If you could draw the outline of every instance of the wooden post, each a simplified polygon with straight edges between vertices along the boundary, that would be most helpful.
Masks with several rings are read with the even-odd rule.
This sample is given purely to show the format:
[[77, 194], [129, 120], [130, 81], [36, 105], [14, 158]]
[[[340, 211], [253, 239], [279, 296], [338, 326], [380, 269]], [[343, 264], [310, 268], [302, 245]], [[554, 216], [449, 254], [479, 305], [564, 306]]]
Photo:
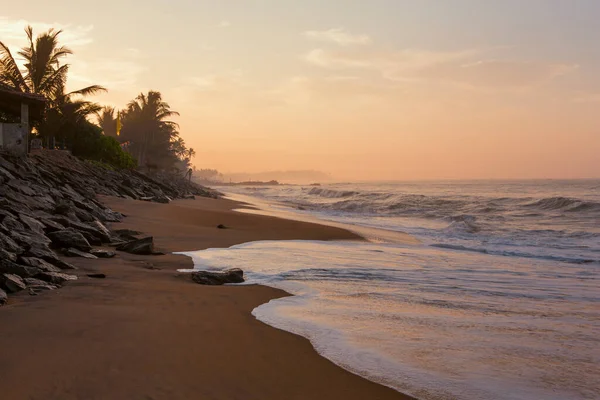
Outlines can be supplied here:
[[29, 109], [28, 104], [24, 103], [21, 103], [21, 124], [26, 133], [25, 136], [25, 154], [28, 154], [29, 152], [30, 130], [29, 127]]

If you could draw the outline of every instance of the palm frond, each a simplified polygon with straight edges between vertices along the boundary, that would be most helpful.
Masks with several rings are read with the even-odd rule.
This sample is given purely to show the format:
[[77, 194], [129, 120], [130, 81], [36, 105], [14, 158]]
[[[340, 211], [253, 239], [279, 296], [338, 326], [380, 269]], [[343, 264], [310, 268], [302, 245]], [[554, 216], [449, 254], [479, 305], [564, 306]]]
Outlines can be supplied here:
[[99, 85], [93, 85], [77, 90], [73, 91], [67, 94], [67, 96], [87, 96], [96, 94], [101, 92], [105, 92], [109, 91], [104, 87]]
[[29, 89], [23, 76], [10, 50], [7, 45], [0, 41], [0, 82], [11, 86], [18, 90], [25, 92], [29, 92]]

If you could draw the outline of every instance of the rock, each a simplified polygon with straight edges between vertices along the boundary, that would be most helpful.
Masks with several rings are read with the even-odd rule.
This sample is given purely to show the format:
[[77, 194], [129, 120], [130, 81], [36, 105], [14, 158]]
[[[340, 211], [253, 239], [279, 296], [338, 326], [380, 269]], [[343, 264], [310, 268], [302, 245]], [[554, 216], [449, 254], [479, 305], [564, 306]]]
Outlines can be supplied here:
[[99, 258], [97, 256], [87, 252], [83, 252], [78, 250], [74, 248], [66, 248], [68, 249], [63, 249], [62, 252], [65, 256], [72, 257], [80, 257], [90, 259], [95, 259]]
[[18, 231], [22, 231], [25, 229], [24, 225], [15, 218], [11, 216], [6, 216], [2, 221], [2, 225], [9, 231], [15, 230]]
[[105, 279], [106, 277], [106, 275], [102, 273], [94, 273], [92, 274], [87, 274], [88, 277], [92, 278], [101, 279]]
[[91, 233], [86, 231], [79, 231], [84, 237], [88, 242], [90, 245], [97, 246], [101, 246], [102, 244], [102, 240], [98, 238]]
[[17, 243], [26, 248], [33, 243], [37, 244], [48, 245], [51, 243], [51, 240], [43, 234], [38, 234], [34, 232], [30, 231], [12, 231], [8, 233], [12, 239]]
[[19, 214], [19, 217], [22, 222], [32, 231], [38, 234], [43, 235], [44, 235], [44, 228], [45, 228], [44, 224], [35, 219], [24, 214]]
[[32, 197], [36, 195], [36, 192], [32, 189], [30, 188], [30, 184], [26, 181], [19, 179], [12, 179], [8, 181], [8, 185], [19, 192], [25, 195], [25, 196], [29, 196]]
[[39, 258], [46, 261], [62, 270], [68, 269], [73, 270], [78, 268], [64, 261], [59, 259], [49, 248], [41, 246], [33, 246], [29, 248], [25, 254], [26, 256], [31, 257]]
[[[27, 286], [27, 287], [38, 286], [43, 286], [48, 285], [47, 282], [43, 281], [39, 279], [33, 278], [26, 278], [22, 281], [24, 281]], [[53, 287], [56, 288], [56, 286]]]
[[37, 295], [39, 291], [50, 290], [54, 290], [59, 288], [59, 286], [47, 283], [47, 282], [34, 278], [27, 278], [23, 280], [27, 286], [30, 295]]
[[17, 255], [13, 253], [11, 253], [1, 248], [0, 249], [0, 259], [9, 260], [7, 261], [16, 262], [17, 260]]
[[53, 244], [63, 247], [67, 247], [68, 248], [72, 247], [85, 252], [89, 252], [92, 247], [83, 235], [79, 232], [71, 228], [68, 228], [63, 230], [54, 232], [48, 233], [48, 237], [49, 237]]
[[68, 226], [64, 226], [60, 224], [60, 223], [50, 219], [46, 218], [39, 218], [39, 220], [44, 226], [44, 230], [46, 233], [53, 232], [65, 229]]
[[62, 273], [50, 272], [41, 272], [35, 276], [36, 278], [56, 285], [60, 285], [65, 282], [71, 280], [75, 280], [78, 278], [74, 275], [71, 275]]
[[191, 277], [194, 282], [199, 284], [208, 285], [222, 285], [228, 283], [240, 283], [244, 282], [243, 271], [237, 268], [233, 268], [222, 272], [206, 271], [198, 271], [192, 272]]
[[62, 200], [64, 201], [58, 201], [55, 206], [53, 212], [54, 210], [54, 214], [58, 214], [65, 215], [71, 211], [72, 210], [72, 206], [69, 202]]
[[112, 251], [105, 250], [99, 249], [94, 249], [90, 251], [90, 253], [98, 258], [112, 258], [116, 256], [116, 253]]
[[112, 238], [112, 234], [111, 233], [106, 226], [99, 221], [100, 220], [95, 219], [90, 225], [97, 229], [102, 235], [101, 239], [105, 242], [110, 242]]
[[22, 290], [26, 290], [26, 285], [23, 281], [21, 277], [13, 274], [4, 273], [0, 275], [0, 286], [4, 289], [9, 293], [15, 293]]
[[171, 202], [172, 200], [167, 196], [159, 196], [155, 197], [154, 201], [160, 203], [167, 204]]
[[222, 224], [220, 224], [216, 227], [219, 229], [228, 229], [228, 227]]
[[195, 200], [195, 196], [192, 194], [185, 194], [187, 195], [183, 195], [183, 199], [188, 199]]
[[128, 229], [117, 229], [112, 232], [118, 236], [135, 236], [140, 235], [143, 233], [134, 230]]
[[4, 273], [17, 275], [23, 278], [28, 277], [32, 277], [42, 271], [37, 268], [20, 265], [15, 263], [8, 260], [0, 260], [0, 273]]
[[153, 237], [145, 237], [147, 238], [138, 239], [133, 241], [127, 242], [116, 247], [116, 250], [127, 252], [132, 254], [145, 255], [149, 255], [154, 253], [153, 241]]
[[7, 236], [0, 232], [0, 248], [1, 248], [11, 253], [21, 254], [23, 250], [11, 237]]
[[61, 272], [60, 268], [51, 264], [45, 260], [33, 257], [20, 257], [19, 260], [20, 263], [26, 266], [37, 268], [43, 271], [48, 272]]
[[0, 290], [0, 305], [4, 305], [8, 301], [8, 297], [5, 291], [1, 289]]

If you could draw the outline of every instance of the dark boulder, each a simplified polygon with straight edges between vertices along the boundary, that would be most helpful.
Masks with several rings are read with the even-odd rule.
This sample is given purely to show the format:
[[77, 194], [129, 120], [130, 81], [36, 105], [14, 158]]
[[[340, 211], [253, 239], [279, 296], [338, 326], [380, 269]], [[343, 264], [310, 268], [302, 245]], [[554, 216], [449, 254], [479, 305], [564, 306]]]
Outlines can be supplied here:
[[22, 278], [16, 275], [4, 273], [5, 274], [0, 274], [0, 287], [5, 290], [9, 293], [15, 293], [22, 290], [26, 290], [26, 285], [22, 279]]
[[24, 281], [30, 291], [30, 294], [36, 295], [38, 291], [47, 290], [54, 290], [58, 288], [58, 286], [51, 284], [48, 283], [39, 279], [33, 278], [25, 278]]
[[44, 230], [46, 233], [53, 232], [65, 229], [67, 227], [49, 218], [39, 218], [39, 220], [44, 226]]
[[106, 277], [106, 275], [102, 273], [93, 273], [91, 274], [87, 274], [88, 277], [98, 279], [105, 279]]
[[97, 259], [98, 257], [88, 252], [84, 252], [76, 249], [74, 248], [66, 248], [68, 249], [63, 249], [62, 252], [65, 256], [70, 257], [79, 257], [91, 259]]
[[8, 301], [8, 297], [5, 291], [1, 289], [0, 290], [0, 305], [4, 305]]
[[71, 280], [75, 280], [78, 278], [74, 275], [71, 275], [62, 273], [52, 272], [41, 272], [34, 277], [43, 281], [51, 283], [56, 285], [60, 285], [65, 282]]
[[8, 260], [0, 260], [0, 273], [4, 273], [17, 275], [23, 278], [35, 276], [37, 274], [42, 271], [40, 269], [32, 267], [20, 265], [15, 263]]
[[116, 256], [116, 253], [113, 251], [104, 250], [100, 249], [94, 249], [90, 251], [90, 253], [98, 258], [112, 258]]
[[122, 251], [133, 254], [142, 255], [147, 255], [154, 254], [153, 237], [148, 237], [139, 239], [127, 242], [120, 245], [116, 247], [116, 250]]
[[17, 260], [17, 255], [13, 253], [11, 253], [1, 248], [0, 249], [0, 260], [7, 260], [12, 262], [16, 262]]
[[104, 242], [109, 243], [112, 239], [112, 235], [108, 228], [101, 222], [99, 220], [95, 219], [90, 225], [96, 229], [101, 234], [101, 238]]
[[23, 250], [12, 238], [0, 232], [0, 248], [12, 253], [21, 254]]
[[46, 261], [62, 270], [68, 269], [73, 270], [78, 268], [58, 258], [53, 251], [46, 247], [37, 245], [30, 247], [25, 254], [26, 256], [31, 257], [39, 258]]
[[199, 284], [208, 285], [221, 285], [229, 283], [240, 283], [245, 282], [242, 269], [234, 268], [220, 272], [210, 271], [198, 271], [192, 272], [191, 277], [194, 282]]
[[51, 242], [51, 240], [43, 234], [39, 234], [31, 231], [12, 231], [8, 234], [14, 241], [23, 247], [27, 248], [33, 244], [49, 245]]
[[125, 236], [135, 236], [140, 235], [143, 233], [134, 230], [128, 229], [117, 229], [113, 231], [114, 233], [115, 234], [120, 237]]
[[68, 248], [72, 247], [85, 252], [89, 252], [92, 248], [90, 244], [83, 235], [79, 232], [71, 228], [68, 228], [63, 230], [54, 232], [48, 233], [48, 236], [54, 245]]
[[19, 257], [19, 263], [23, 265], [31, 267], [38, 268], [43, 271], [48, 272], [61, 272], [60, 268], [51, 264], [43, 259], [32, 257]]
[[19, 231], [23, 231], [25, 228], [23, 224], [15, 218], [9, 215], [5, 216], [1, 223], [4, 228], [8, 231], [16, 230]]
[[29, 230], [34, 232], [35, 233], [40, 235], [44, 235], [44, 228], [45, 228], [44, 224], [33, 218], [24, 214], [19, 214], [19, 217], [22, 222], [26, 225]]

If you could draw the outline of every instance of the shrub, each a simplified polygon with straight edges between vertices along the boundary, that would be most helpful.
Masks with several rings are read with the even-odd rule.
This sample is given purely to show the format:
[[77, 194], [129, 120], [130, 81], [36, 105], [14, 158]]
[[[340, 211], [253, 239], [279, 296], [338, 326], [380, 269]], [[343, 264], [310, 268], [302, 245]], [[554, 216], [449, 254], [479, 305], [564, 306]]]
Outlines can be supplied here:
[[96, 161], [110, 165], [118, 169], [131, 169], [137, 167], [137, 161], [128, 153], [123, 150], [118, 141], [114, 138], [103, 135], [100, 128], [92, 123], [82, 124], [73, 142], [72, 151], [73, 155], [86, 159]]

